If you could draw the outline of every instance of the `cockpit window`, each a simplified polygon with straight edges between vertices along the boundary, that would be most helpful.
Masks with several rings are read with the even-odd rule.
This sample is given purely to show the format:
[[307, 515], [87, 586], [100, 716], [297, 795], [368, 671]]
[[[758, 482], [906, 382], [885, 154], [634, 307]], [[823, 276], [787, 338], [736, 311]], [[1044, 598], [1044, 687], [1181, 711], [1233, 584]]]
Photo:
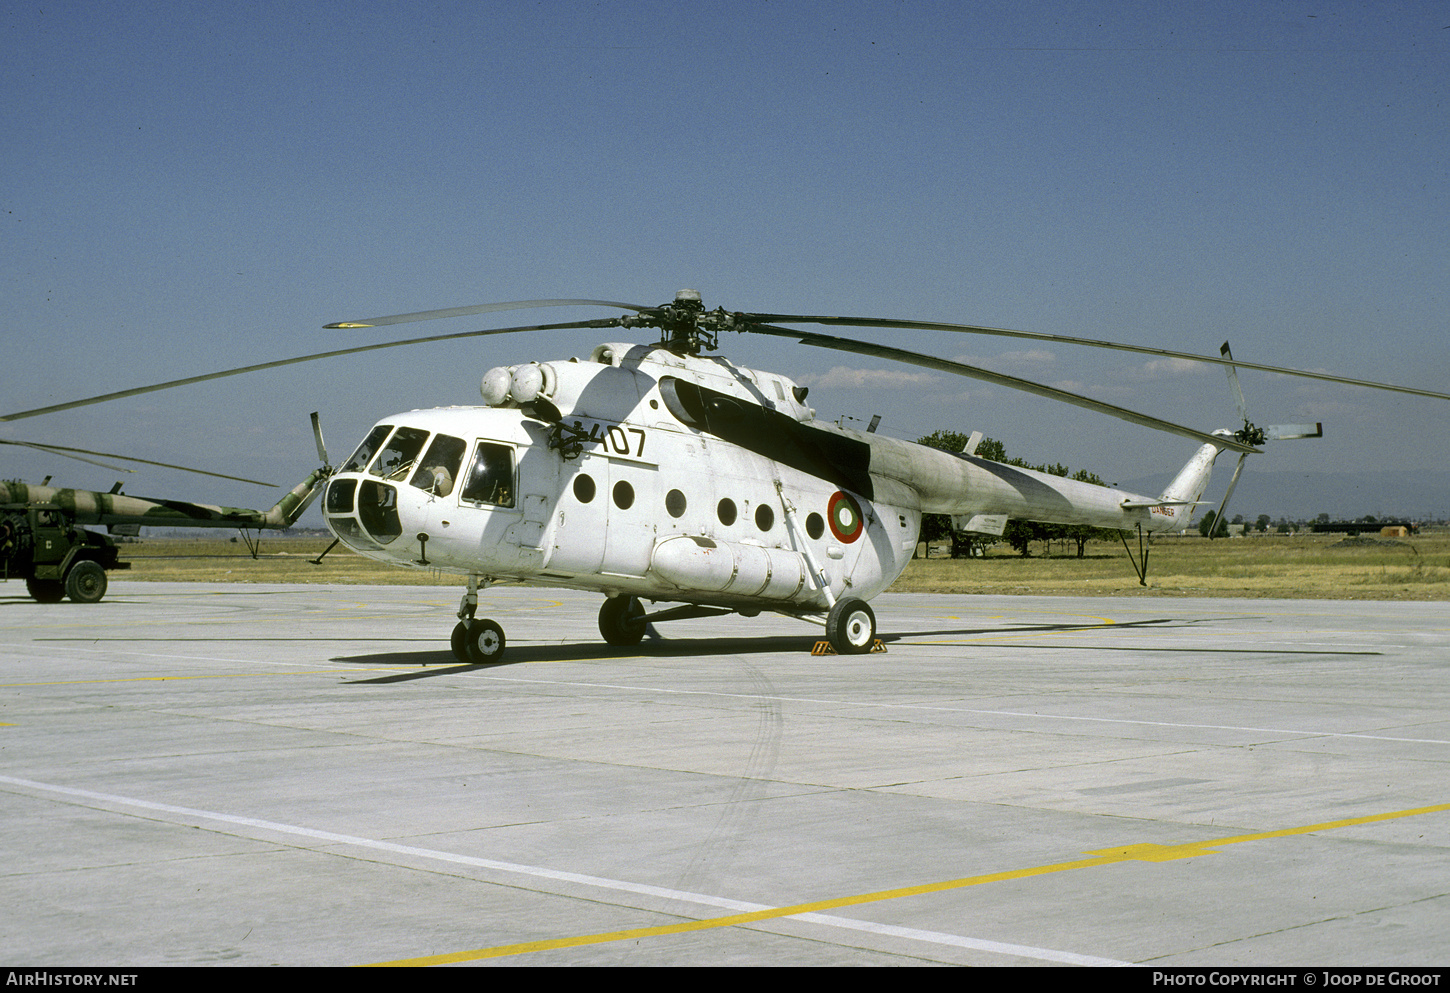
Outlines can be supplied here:
[[358, 472], [364, 468], [387, 436], [392, 430], [392, 425], [378, 425], [367, 436], [339, 471], [344, 472]]
[[412, 485], [440, 497], [449, 495], [453, 490], [459, 475], [467, 445], [464, 440], [438, 433], [434, 438], [411, 481]]
[[416, 463], [418, 455], [430, 432], [416, 428], [400, 427], [383, 447], [369, 469], [370, 474], [393, 480], [402, 480], [410, 473]]
[[460, 496], [463, 500], [506, 507], [514, 507], [514, 479], [513, 450], [509, 446], [480, 441], [468, 473], [468, 477]]

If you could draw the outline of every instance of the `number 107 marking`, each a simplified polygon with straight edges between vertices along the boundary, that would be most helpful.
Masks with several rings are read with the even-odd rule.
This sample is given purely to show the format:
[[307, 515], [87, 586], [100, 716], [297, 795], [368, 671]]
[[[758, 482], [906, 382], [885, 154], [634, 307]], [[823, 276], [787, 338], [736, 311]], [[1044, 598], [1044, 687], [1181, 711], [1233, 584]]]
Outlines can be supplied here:
[[[627, 428], [621, 425], [603, 425], [596, 422], [591, 425], [588, 436], [589, 440], [598, 444], [607, 451], [622, 455], [643, 458], [646, 436], [646, 431], [638, 428]], [[575, 429], [582, 432], [582, 422], [574, 421]]]

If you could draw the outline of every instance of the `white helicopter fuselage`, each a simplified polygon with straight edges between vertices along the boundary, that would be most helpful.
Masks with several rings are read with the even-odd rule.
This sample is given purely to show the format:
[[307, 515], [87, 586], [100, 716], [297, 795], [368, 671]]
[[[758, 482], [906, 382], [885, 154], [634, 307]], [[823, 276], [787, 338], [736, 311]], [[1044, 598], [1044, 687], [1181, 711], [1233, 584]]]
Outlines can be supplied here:
[[513, 581], [749, 611], [764, 609], [818, 615], [844, 596], [868, 600], [895, 581], [915, 552], [922, 514], [985, 515], [1150, 531], [1183, 529], [1218, 450], [1205, 444], [1166, 493], [1154, 499], [815, 421], [798, 386], [783, 376], [746, 369], [719, 357], [700, 357], [642, 345], [606, 344], [586, 360], [568, 360], [491, 370], [484, 378], [485, 406], [415, 410], [384, 419], [329, 482], [322, 506], [328, 526], [341, 541], [368, 557], [411, 568], [465, 574], [487, 581]]

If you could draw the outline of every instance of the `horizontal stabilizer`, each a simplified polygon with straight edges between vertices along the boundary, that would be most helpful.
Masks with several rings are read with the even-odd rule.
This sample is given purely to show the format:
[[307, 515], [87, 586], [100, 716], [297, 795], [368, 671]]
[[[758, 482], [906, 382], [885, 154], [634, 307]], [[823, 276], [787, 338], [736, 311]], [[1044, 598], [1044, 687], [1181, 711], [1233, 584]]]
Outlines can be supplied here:
[[1124, 499], [1119, 506], [1125, 509], [1140, 509], [1158, 507], [1191, 507], [1209, 504], [1213, 501], [1165, 500], [1161, 499], [1136, 501]]
[[963, 516], [956, 516], [952, 518], [953, 528], [958, 531], [999, 536], [1003, 535], [1008, 521], [1007, 515], [977, 514], [969, 517]]

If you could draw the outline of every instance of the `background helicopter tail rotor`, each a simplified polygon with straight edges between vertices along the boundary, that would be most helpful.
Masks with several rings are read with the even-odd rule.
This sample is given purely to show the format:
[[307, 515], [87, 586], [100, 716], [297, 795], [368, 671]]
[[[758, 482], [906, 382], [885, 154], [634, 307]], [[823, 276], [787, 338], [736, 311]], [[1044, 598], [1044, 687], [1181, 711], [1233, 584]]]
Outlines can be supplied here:
[[313, 411], [310, 416], [317, 452], [323, 468], [330, 473], [332, 468], [325, 445], [321, 428], [319, 412]]
[[[1299, 438], [1322, 437], [1322, 423], [1302, 424], [1269, 425], [1261, 428], [1253, 424], [1248, 415], [1246, 402], [1240, 386], [1229, 343], [1224, 341], [1219, 351], [1226, 363], [1225, 367], [1237, 410], [1243, 426], [1231, 434], [1236, 440], [1246, 445], [1257, 446], [1268, 440], [1283, 440]], [[1215, 513], [1208, 535], [1210, 539], [1226, 532], [1224, 513], [1242, 473], [1248, 452], [1241, 452], [1237, 461], [1227, 489]]]

